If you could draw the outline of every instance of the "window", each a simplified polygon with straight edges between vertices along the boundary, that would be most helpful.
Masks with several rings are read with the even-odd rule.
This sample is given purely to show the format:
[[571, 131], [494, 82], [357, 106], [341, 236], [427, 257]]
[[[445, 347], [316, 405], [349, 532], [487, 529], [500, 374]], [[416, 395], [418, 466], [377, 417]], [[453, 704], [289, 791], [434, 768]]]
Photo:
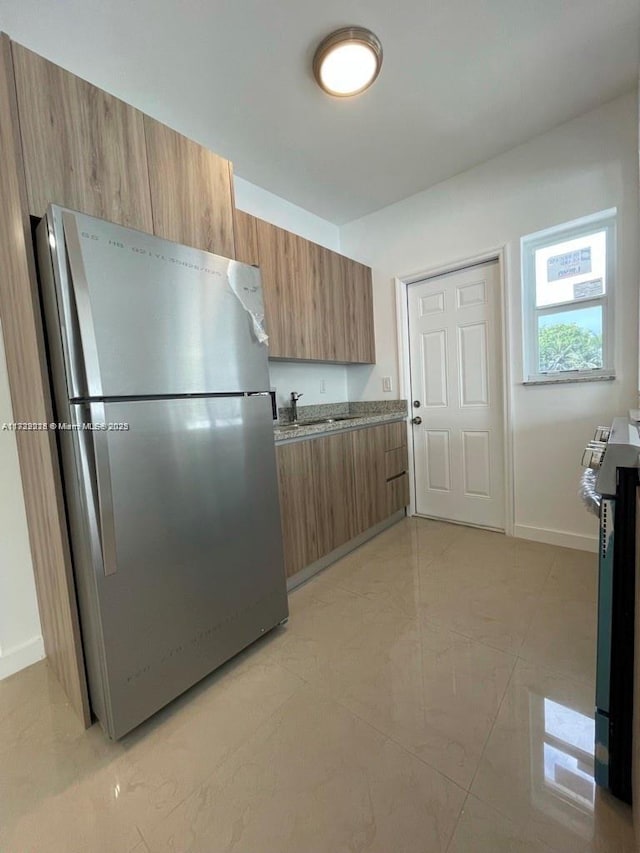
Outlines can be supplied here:
[[527, 236], [521, 240], [524, 316], [525, 382], [545, 382], [608, 378], [614, 375], [612, 335], [614, 273], [615, 269], [615, 209]]

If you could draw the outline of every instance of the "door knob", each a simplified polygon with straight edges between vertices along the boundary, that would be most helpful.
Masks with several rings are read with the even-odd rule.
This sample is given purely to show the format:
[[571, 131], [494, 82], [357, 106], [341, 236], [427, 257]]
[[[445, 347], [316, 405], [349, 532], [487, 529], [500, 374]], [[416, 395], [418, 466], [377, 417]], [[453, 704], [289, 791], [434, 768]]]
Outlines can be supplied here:
[[420, 425], [422, 422], [422, 418], [419, 416], [415, 416], [417, 417], [412, 418], [412, 423], [416, 425]]

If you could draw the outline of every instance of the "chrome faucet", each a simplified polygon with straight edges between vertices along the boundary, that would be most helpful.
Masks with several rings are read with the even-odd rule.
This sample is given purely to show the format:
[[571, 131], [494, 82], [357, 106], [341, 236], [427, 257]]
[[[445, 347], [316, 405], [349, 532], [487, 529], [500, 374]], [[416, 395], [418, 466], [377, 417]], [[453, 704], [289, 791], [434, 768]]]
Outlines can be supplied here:
[[291, 422], [296, 423], [298, 418], [297, 403], [300, 398], [304, 394], [293, 391], [295, 392], [291, 392], [290, 398], [291, 400]]

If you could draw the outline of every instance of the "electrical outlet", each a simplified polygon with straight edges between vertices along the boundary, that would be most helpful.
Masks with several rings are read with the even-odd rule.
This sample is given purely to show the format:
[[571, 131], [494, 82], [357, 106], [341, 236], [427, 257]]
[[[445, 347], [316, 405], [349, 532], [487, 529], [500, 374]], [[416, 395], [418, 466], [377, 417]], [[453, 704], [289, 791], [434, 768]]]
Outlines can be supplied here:
[[320, 379], [320, 393], [322, 394], [326, 393], [326, 384], [324, 379]]
[[392, 381], [391, 377], [383, 377], [382, 380], [382, 386], [383, 392], [391, 392], [392, 390]]

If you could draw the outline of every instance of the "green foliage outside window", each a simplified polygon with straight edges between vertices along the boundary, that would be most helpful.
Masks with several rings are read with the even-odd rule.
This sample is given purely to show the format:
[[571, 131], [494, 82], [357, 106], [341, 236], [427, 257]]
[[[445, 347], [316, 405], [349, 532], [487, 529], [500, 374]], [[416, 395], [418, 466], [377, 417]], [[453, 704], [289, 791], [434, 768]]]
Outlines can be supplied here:
[[565, 323], [545, 327], [539, 330], [539, 368], [541, 373], [574, 370], [585, 370], [603, 367], [602, 348], [602, 336], [597, 334], [574, 323]]

